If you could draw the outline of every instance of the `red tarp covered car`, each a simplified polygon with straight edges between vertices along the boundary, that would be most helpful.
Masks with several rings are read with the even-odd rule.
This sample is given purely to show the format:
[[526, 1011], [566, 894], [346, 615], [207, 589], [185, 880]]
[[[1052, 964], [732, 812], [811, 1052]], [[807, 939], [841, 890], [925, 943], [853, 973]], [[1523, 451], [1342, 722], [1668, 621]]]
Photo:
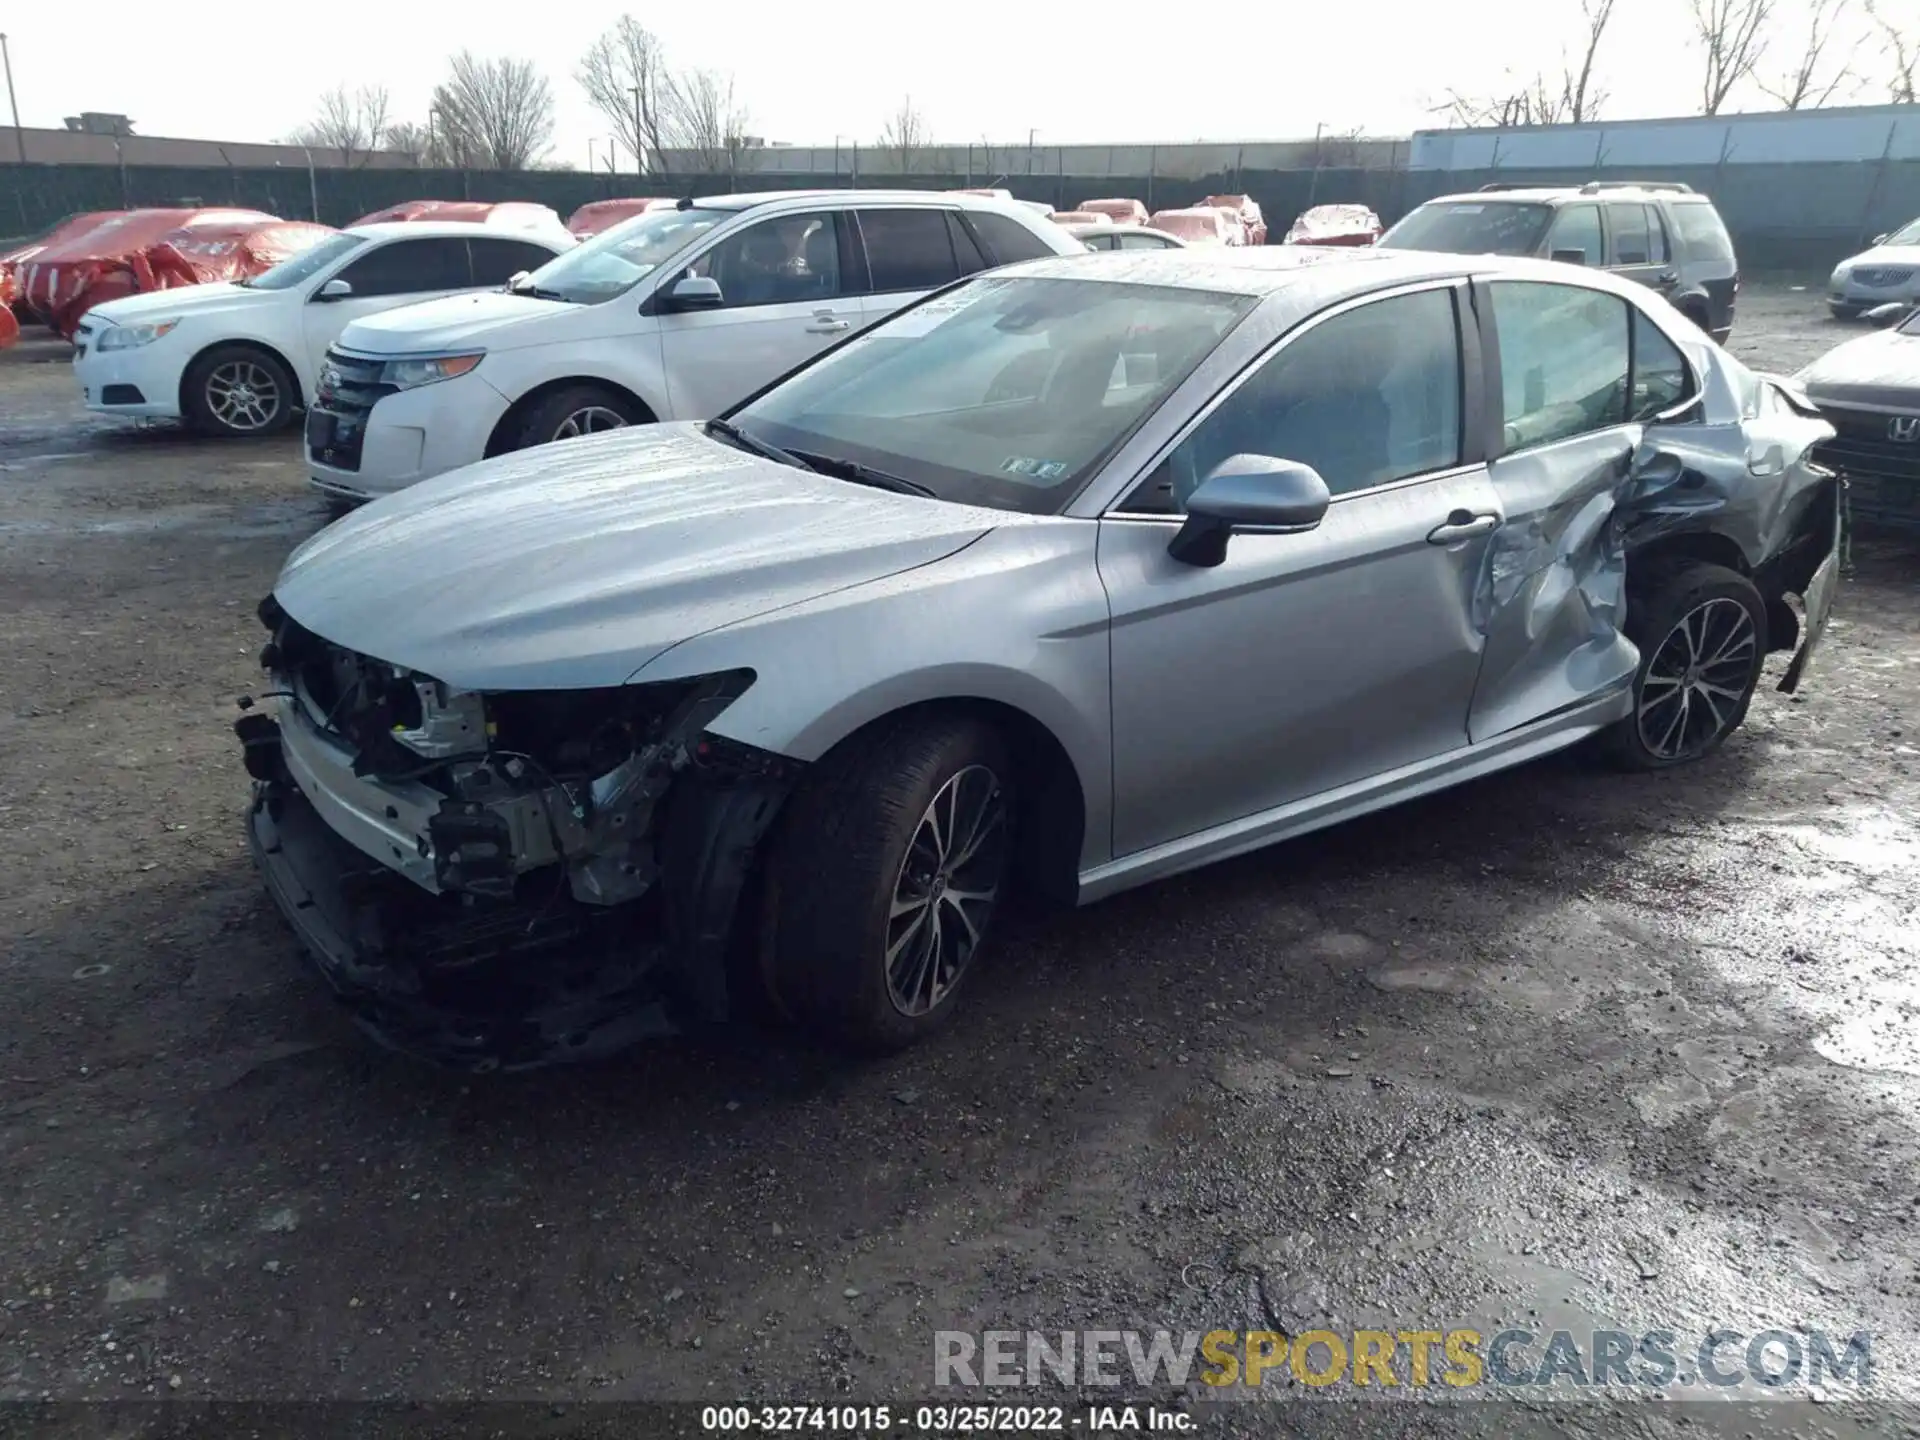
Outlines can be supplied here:
[[0, 276], [0, 349], [8, 348], [18, 341], [20, 331], [19, 322], [5, 301], [10, 282], [5, 276]]
[[1137, 199], [1116, 197], [1087, 200], [1076, 206], [1077, 211], [1105, 214], [1116, 224], [1143, 226], [1148, 223], [1149, 212], [1146, 206]]
[[1294, 245], [1367, 246], [1373, 245], [1384, 231], [1378, 215], [1365, 205], [1351, 204], [1335, 204], [1312, 207], [1298, 217], [1288, 231], [1284, 243]]
[[1208, 205], [1155, 212], [1148, 223], [1151, 227], [1174, 235], [1189, 245], [1223, 245], [1236, 246], [1245, 244], [1245, 228], [1237, 218], [1220, 209]]
[[0, 253], [0, 303], [12, 304], [17, 310], [30, 314], [25, 301], [23, 283], [19, 274], [19, 267], [51, 245], [62, 244], [109, 220], [126, 212], [119, 211], [101, 211], [70, 215], [32, 239]]
[[228, 226], [208, 225], [176, 231], [145, 252], [153, 282], [140, 288], [149, 289], [238, 281], [261, 273], [339, 233], [331, 227], [308, 221], [250, 222]]
[[1083, 224], [1098, 225], [1110, 225], [1114, 223], [1110, 216], [1100, 212], [1083, 210], [1055, 211], [1049, 218], [1058, 224], [1067, 225]]
[[587, 203], [578, 208], [567, 220], [567, 229], [578, 239], [586, 239], [657, 206], [671, 208], [676, 202], [670, 199], [655, 197], [624, 197]]
[[[145, 267], [145, 251], [177, 231], [211, 225], [271, 222], [276, 218], [259, 211], [235, 209], [152, 208], [126, 211], [58, 244], [50, 244], [19, 267], [19, 283], [27, 308], [64, 335], [70, 335], [77, 317], [98, 300], [112, 297], [105, 293], [87, 298], [106, 277]], [[132, 294], [136, 286], [111, 290], [112, 295]]]
[[1235, 217], [1243, 229], [1245, 243], [1249, 245], [1265, 245], [1268, 232], [1260, 206], [1248, 195], [1209, 195], [1200, 202], [1202, 206], [1220, 209]]

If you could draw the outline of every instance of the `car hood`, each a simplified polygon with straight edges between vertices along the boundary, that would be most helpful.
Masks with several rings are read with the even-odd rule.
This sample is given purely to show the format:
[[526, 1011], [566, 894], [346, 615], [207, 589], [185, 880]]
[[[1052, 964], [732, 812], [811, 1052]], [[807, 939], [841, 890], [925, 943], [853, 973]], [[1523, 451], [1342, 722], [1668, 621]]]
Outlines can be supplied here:
[[105, 302], [89, 310], [89, 318], [118, 325], [146, 323], [159, 318], [212, 315], [272, 302], [280, 292], [260, 291], [224, 282], [151, 291]]
[[468, 690], [583, 688], [618, 685], [675, 643], [773, 610], [933, 563], [971, 544], [1004, 517], [996, 512], [866, 488], [751, 456], [709, 439], [690, 423], [627, 429], [518, 452], [450, 473], [369, 504], [309, 539], [289, 559], [275, 587], [276, 600], [305, 628], [335, 643]]
[[1920, 408], [1920, 336], [1890, 330], [1876, 332], [1841, 344], [1794, 377], [1814, 402], [1875, 407]]
[[1847, 270], [1860, 266], [1879, 267], [1907, 266], [1920, 268], [1920, 246], [1901, 245], [1897, 246], [1877, 246], [1841, 262], [1840, 269]]
[[507, 293], [503, 290], [464, 294], [410, 304], [349, 323], [338, 341], [342, 348], [377, 355], [436, 352], [470, 347], [485, 348], [529, 342], [537, 337], [526, 333], [577, 309], [569, 304]]

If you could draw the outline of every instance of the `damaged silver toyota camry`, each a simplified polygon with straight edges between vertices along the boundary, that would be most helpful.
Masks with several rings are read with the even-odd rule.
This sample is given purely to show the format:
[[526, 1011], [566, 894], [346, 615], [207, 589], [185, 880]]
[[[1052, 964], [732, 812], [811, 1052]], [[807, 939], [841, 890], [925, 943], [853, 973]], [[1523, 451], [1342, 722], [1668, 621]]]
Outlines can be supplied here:
[[1779, 688], [1797, 685], [1832, 602], [1844, 516], [1841, 481], [1808, 457], [1833, 431], [1789, 383], [1755, 376], [1644, 287], [1545, 261], [1279, 249], [1044, 259], [963, 281], [838, 346], [711, 422], [624, 430], [491, 460], [376, 502], [305, 543], [261, 607], [271, 692], [237, 722], [255, 789], [249, 832], [266, 884], [336, 993], [386, 1043], [466, 1068], [514, 1068], [602, 1054], [639, 1037], [760, 1006], [866, 1049], [903, 1046], [947, 1018], [1014, 894], [1079, 904], [1590, 740], [1621, 764], [1651, 771], [1704, 757], [1741, 724], [1770, 652], [1790, 653]]

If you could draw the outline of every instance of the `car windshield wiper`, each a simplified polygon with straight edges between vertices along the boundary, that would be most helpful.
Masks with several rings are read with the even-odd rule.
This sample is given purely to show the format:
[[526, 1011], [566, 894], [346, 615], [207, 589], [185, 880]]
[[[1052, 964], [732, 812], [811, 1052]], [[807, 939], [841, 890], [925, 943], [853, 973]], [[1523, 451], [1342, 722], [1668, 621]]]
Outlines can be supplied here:
[[921, 483], [850, 460], [803, 451], [794, 453], [809, 464], [810, 468], [857, 483], [893, 492], [937, 499], [937, 492]]
[[510, 293], [540, 299], [556, 301], [563, 303], [574, 303], [570, 297], [559, 292], [535, 286], [522, 286], [510, 289]]
[[726, 440], [743, 449], [767, 459], [811, 472], [816, 468], [800, 456], [745, 432], [727, 420], [711, 419], [704, 424], [706, 432]]

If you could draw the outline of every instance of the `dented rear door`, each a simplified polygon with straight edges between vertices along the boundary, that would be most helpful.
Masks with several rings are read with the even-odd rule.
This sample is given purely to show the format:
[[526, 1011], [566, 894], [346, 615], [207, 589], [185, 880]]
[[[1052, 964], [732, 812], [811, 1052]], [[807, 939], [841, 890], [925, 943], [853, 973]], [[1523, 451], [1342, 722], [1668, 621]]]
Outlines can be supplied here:
[[1633, 420], [1632, 348], [1634, 307], [1604, 290], [1532, 280], [1499, 280], [1475, 284], [1474, 297], [1484, 340], [1491, 419], [1489, 475], [1505, 519], [1490, 545], [1474, 598], [1474, 624], [1483, 636], [1482, 662], [1469, 717], [1469, 737], [1475, 745], [1630, 685], [1639, 654], [1621, 632], [1625, 572], [1613, 526], [1616, 499], [1632, 467], [1644, 428]]

